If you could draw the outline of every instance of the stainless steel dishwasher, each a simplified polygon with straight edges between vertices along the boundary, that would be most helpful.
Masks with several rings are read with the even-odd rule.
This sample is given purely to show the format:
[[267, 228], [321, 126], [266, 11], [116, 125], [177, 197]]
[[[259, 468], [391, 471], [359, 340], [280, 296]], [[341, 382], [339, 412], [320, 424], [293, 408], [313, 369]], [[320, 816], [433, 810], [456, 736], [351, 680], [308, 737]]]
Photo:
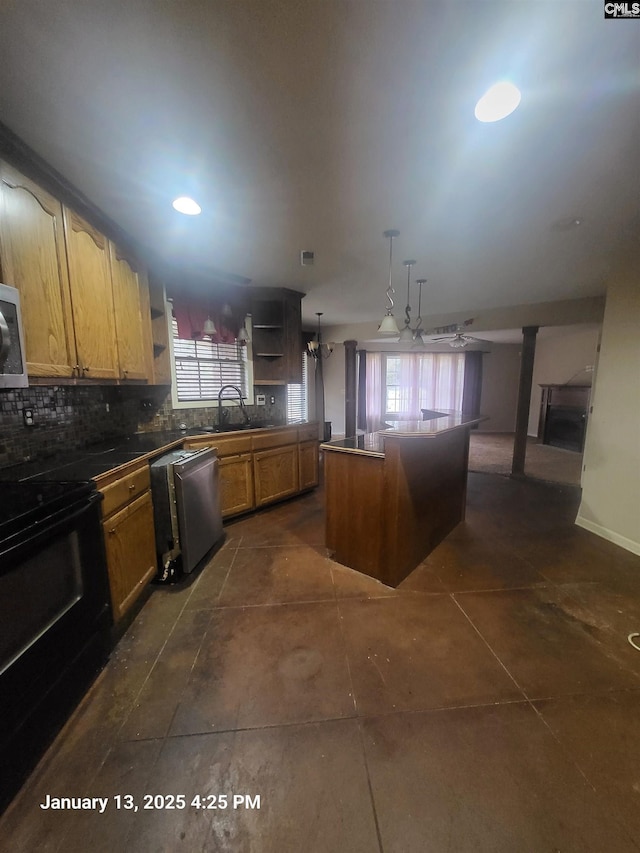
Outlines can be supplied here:
[[190, 573], [223, 536], [223, 531], [218, 482], [218, 460], [215, 451], [211, 447], [198, 450], [178, 450], [169, 452], [151, 463], [150, 467], [156, 543], [159, 566], [158, 583], [174, 583], [181, 573]]

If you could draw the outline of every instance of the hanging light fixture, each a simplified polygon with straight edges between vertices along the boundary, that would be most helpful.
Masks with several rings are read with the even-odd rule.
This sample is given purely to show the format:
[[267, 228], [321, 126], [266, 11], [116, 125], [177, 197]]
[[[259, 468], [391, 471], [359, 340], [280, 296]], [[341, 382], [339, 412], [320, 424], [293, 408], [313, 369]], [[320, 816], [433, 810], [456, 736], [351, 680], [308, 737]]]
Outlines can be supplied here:
[[250, 317], [252, 315], [247, 315], [243, 321], [243, 323], [238, 333], [237, 338], [238, 343], [244, 345], [250, 342], [250, 335], [246, 323], [247, 317]]
[[209, 315], [203, 326], [203, 334], [211, 337], [217, 334], [217, 330], [215, 325], [213, 321]]
[[422, 336], [424, 332], [421, 327], [422, 322], [421, 311], [421, 303], [422, 285], [427, 283], [427, 279], [419, 279], [415, 281], [419, 286], [418, 316], [416, 322], [416, 326], [413, 332], [413, 340], [412, 349], [424, 349], [425, 344]]
[[411, 312], [410, 299], [410, 282], [411, 268], [417, 262], [414, 260], [406, 260], [402, 263], [407, 269], [407, 301], [405, 309], [405, 324], [400, 333], [399, 342], [402, 343], [411, 343], [414, 338], [414, 333], [410, 326], [410, 316]]
[[322, 344], [321, 339], [321, 334], [320, 319], [324, 312], [316, 312], [316, 316], [318, 317], [318, 328], [315, 340], [309, 341], [307, 345], [308, 355], [315, 359], [328, 358], [333, 351], [334, 345], [332, 342], [327, 344]]
[[399, 330], [395, 319], [392, 312], [394, 304], [393, 298], [394, 290], [392, 284], [392, 265], [393, 239], [398, 236], [400, 232], [396, 230], [388, 230], [384, 232], [384, 236], [389, 239], [389, 280], [386, 295], [389, 304], [386, 313], [377, 329], [381, 334], [390, 336], [399, 335]]

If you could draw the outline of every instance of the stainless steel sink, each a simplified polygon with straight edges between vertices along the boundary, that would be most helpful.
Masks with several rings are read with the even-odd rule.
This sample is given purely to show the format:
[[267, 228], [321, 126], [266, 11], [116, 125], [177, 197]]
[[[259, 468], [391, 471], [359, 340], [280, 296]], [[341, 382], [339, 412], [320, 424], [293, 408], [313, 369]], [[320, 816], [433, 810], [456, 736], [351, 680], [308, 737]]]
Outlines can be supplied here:
[[275, 424], [258, 421], [245, 424], [243, 423], [233, 423], [225, 424], [220, 426], [216, 425], [208, 425], [190, 428], [188, 431], [190, 435], [206, 434], [213, 433], [211, 434], [241, 431], [251, 429], [270, 428], [276, 426]]

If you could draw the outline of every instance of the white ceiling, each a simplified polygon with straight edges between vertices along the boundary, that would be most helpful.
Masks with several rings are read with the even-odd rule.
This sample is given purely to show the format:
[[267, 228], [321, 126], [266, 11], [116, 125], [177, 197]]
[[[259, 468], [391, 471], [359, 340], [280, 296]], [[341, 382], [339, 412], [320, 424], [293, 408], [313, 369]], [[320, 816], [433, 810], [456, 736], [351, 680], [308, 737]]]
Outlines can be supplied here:
[[[384, 311], [389, 247], [381, 232], [397, 227], [394, 270], [399, 316], [407, 295], [402, 259], [416, 258], [413, 278], [427, 277], [423, 315], [601, 295], [617, 247], [632, 237], [640, 221], [640, 26], [633, 20], [604, 21], [602, 2], [562, 0], [414, 0], [4, 0], [0, 12], [0, 119], [125, 229], [153, 250], [189, 263], [247, 276], [256, 284], [285, 286], [306, 292], [303, 316], [314, 324], [314, 311], [324, 311], [323, 324], [378, 320]], [[473, 117], [474, 103], [492, 82], [507, 75], [523, 90], [521, 108], [502, 122], [482, 126]], [[170, 208], [172, 197], [187, 192], [198, 198], [204, 210], [199, 218], [182, 217]], [[315, 250], [315, 267], [301, 268], [299, 252]], [[576, 216], [583, 221], [576, 229], [560, 227]]]

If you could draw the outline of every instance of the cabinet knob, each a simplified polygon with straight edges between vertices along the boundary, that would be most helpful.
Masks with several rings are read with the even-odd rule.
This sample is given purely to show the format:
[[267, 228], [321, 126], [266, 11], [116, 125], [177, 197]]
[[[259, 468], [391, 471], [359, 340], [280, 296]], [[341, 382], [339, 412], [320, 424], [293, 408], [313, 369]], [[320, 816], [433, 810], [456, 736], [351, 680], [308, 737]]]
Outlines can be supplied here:
[[85, 367], [82, 367], [82, 372], [84, 373], [89, 371], [91, 369], [87, 366], [83, 366]]
[[129, 490], [132, 491], [136, 489], [136, 485], [134, 484], [130, 484], [129, 486]]
[[110, 535], [114, 535], [116, 533], [116, 529], [114, 528], [112, 528], [108, 531]]

